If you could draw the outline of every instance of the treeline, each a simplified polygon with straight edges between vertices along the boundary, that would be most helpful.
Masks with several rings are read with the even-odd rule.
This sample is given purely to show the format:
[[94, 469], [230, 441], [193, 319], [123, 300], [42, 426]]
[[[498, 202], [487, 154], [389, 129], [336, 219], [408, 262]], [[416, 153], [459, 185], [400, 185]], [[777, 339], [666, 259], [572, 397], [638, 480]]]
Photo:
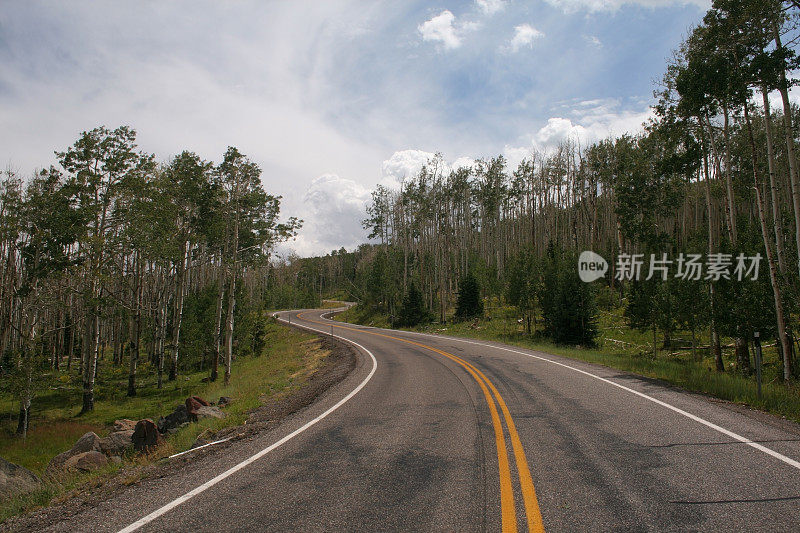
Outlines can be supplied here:
[[279, 223], [280, 197], [267, 194], [261, 185], [261, 169], [235, 148], [229, 147], [217, 165], [186, 151], [163, 163], [156, 163], [154, 156], [137, 150], [134, 130], [125, 126], [112, 130], [102, 127], [81, 134], [75, 144], [56, 154], [61, 168], [51, 167], [26, 180], [8, 170], [0, 183], [0, 383], [15, 392], [20, 402], [19, 433], [26, 432], [32, 400], [44, 371], [64, 368], [81, 372], [83, 388], [82, 412], [93, 410], [98, 364], [128, 365], [128, 396], [137, 394], [137, 367], [142, 359], [155, 369], [158, 389], [187, 369], [210, 368], [210, 379], [217, 380], [218, 364], [224, 365], [224, 380], [229, 381], [233, 354], [259, 353], [263, 348], [263, 329], [257, 317], [268, 291], [270, 254], [275, 244], [295, 235], [302, 222], [294, 218]]
[[[593, 249], [610, 261], [604, 293], [623, 305], [631, 326], [661, 335], [667, 347], [675, 331], [708, 332], [717, 370], [724, 371], [720, 336], [734, 337], [739, 370], [750, 373], [749, 343], [755, 332], [776, 340], [785, 380], [792, 379], [800, 289], [800, 183], [796, 156], [798, 109], [789, 102], [790, 75], [798, 65], [794, 47], [799, 3], [768, 0], [718, 1], [675, 53], [656, 92], [655, 116], [640, 135], [605, 140], [584, 148], [569, 140], [551, 151], [535, 153], [511, 170], [502, 156], [476, 162], [472, 167], [449, 170], [438, 155], [397, 191], [379, 186], [373, 193], [365, 225], [380, 244], [305, 260], [304, 267], [314, 271], [326, 290], [341, 290], [398, 318], [410, 285], [419, 290], [426, 309], [444, 322], [456, 303], [458, 282], [469, 273], [477, 278], [485, 295], [497, 297], [517, 306], [528, 324], [541, 311], [546, 331], [558, 341], [586, 344], [593, 336], [597, 286], [577, 281], [577, 253]], [[661, 258], [664, 253], [672, 261], [666, 281], [655, 275], [649, 281], [646, 261], [639, 281], [620, 276], [615, 259], [625, 254]], [[693, 279], [677, 276], [679, 254], [697, 254], [728, 263], [727, 276]], [[758, 279], [740, 279], [734, 274], [738, 257], [762, 257]], [[770, 106], [773, 96], [780, 102], [777, 111]]]

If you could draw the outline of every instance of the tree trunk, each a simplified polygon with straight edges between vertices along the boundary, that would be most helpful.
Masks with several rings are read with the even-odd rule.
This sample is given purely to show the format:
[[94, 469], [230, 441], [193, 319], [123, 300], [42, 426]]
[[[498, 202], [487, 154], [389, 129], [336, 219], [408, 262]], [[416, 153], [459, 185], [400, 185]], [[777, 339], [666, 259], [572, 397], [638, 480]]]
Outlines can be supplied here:
[[225, 279], [224, 272], [221, 265], [220, 267], [218, 293], [216, 312], [215, 329], [214, 340], [215, 342], [210, 381], [214, 382], [218, 377], [218, 366], [221, 355], [221, 345], [222, 333], [221, 328], [223, 304], [225, 295], [224, 284]]
[[228, 291], [228, 301], [226, 323], [225, 354], [225, 367], [224, 382], [227, 386], [230, 382], [232, 359], [233, 332], [234, 326], [235, 298], [236, 273], [235, 269], [231, 274], [230, 284]]
[[762, 93], [764, 108], [764, 118], [768, 164], [769, 182], [772, 204], [772, 210], [778, 266], [780, 273], [786, 273], [786, 266], [784, 256], [784, 245], [782, 221], [778, 192], [778, 188], [776, 184], [776, 169], [772, 135], [771, 114], [767, 88], [762, 86]]
[[[785, 70], [781, 69], [780, 76], [780, 81], [778, 89], [782, 97], [784, 129], [787, 152], [787, 157], [789, 165], [790, 185], [792, 195], [795, 226], [795, 234], [798, 272], [800, 272], [800, 180], [798, 177], [797, 163], [794, 144], [792, 120], [792, 112], [788, 94], [788, 85]], [[783, 51], [783, 46], [781, 41], [779, 28], [776, 24], [774, 27], [774, 38], [776, 45], [777, 51]]]
[[782, 292], [780, 287], [776, 265], [772, 253], [772, 249], [761, 191], [760, 181], [758, 176], [756, 160], [756, 149], [747, 104], [745, 102], [744, 113], [752, 155], [752, 163], [757, 207], [768, 264], [775, 305], [778, 333], [783, 355], [784, 379], [788, 383], [792, 378], [791, 348], [786, 331]]
[[134, 279], [134, 309], [130, 319], [129, 359], [128, 396], [132, 397], [136, 395], [136, 376], [140, 347], [141, 324], [142, 304], [142, 272], [138, 252], [134, 258], [134, 267], [133, 271]]
[[100, 342], [100, 323], [99, 310], [95, 307], [87, 320], [86, 337], [86, 359], [84, 367], [83, 392], [83, 397], [82, 408], [80, 414], [83, 414], [92, 411], [94, 407], [94, 387], [97, 367], [98, 353]]
[[184, 253], [179, 267], [178, 276], [176, 281], [175, 300], [173, 324], [173, 330], [171, 347], [172, 357], [169, 376], [169, 381], [174, 381], [177, 377], [177, 373], [179, 350], [179, 344], [185, 292], [185, 276], [189, 254], [190, 243], [187, 239], [184, 246]]

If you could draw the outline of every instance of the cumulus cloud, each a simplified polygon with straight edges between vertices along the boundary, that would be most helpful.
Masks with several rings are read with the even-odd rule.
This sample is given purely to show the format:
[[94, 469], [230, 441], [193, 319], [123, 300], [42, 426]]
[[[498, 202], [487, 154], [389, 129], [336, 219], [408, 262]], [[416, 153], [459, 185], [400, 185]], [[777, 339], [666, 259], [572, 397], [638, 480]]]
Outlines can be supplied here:
[[475, 168], [475, 159], [470, 157], [459, 157], [452, 161], [449, 165], [451, 169], [455, 170], [461, 168]]
[[444, 49], [452, 50], [460, 47], [463, 42], [463, 35], [468, 32], [477, 29], [480, 25], [479, 23], [470, 21], [456, 21], [455, 15], [447, 9], [438, 14], [417, 27], [422, 37], [423, 41], [430, 41], [440, 43]]
[[504, 9], [506, 2], [503, 0], [475, 0], [477, 5], [482, 12], [488, 15], [491, 15]]
[[424, 41], [441, 42], [445, 49], [454, 49], [460, 47], [462, 42], [460, 37], [457, 34], [454, 25], [455, 16], [449, 10], [445, 10], [440, 14], [426, 21], [418, 27]]
[[[436, 153], [415, 149], [396, 151], [391, 157], [383, 162], [381, 169], [381, 179], [380, 184], [393, 189], [399, 189], [403, 182], [415, 178], [424, 166], [436, 157]], [[442, 160], [440, 169], [443, 174], [447, 174], [452, 170], [460, 168], [472, 168], [475, 164], [475, 157], [461, 156], [450, 161]]]
[[544, 33], [526, 23], [519, 25], [514, 28], [515, 32], [508, 45], [509, 49], [513, 52], [517, 52], [520, 48], [525, 47], [532, 48], [534, 40], [536, 40], [544, 37]]
[[597, 12], [604, 11], [615, 11], [624, 6], [640, 6], [650, 8], [655, 8], [673, 6], [693, 5], [706, 10], [711, 6], [711, 0], [544, 0], [548, 3], [568, 13], [579, 11]]
[[503, 154], [507, 162], [507, 167], [511, 173], [515, 171], [521, 162], [525, 159], [530, 159], [534, 152], [533, 146], [523, 147], [515, 147], [507, 145], [504, 148]]
[[381, 168], [381, 184], [388, 187], [395, 188], [399, 188], [403, 181], [414, 178], [428, 161], [435, 157], [435, 153], [414, 149], [409, 149], [394, 152], [391, 157], [383, 162]]
[[595, 99], [574, 103], [571, 109], [565, 110], [565, 116], [550, 117], [546, 124], [530, 136], [531, 140], [530, 145], [518, 147], [506, 145], [504, 153], [509, 162], [509, 168], [514, 168], [519, 162], [535, 151], [549, 152], [562, 142], [567, 141], [575, 142], [584, 147], [605, 138], [619, 136], [626, 133], [634, 134], [642, 130], [642, 126], [652, 115], [652, 109], [642, 103], [634, 108], [622, 109], [621, 103], [615, 99]]
[[307, 222], [295, 241], [288, 246], [301, 255], [323, 253], [343, 247], [352, 249], [366, 240], [366, 233], [361, 226], [361, 221], [365, 216], [365, 207], [370, 198], [370, 191], [354, 181], [334, 174], [323, 174], [312, 181], [304, 195], [301, 213]]
[[592, 137], [591, 132], [586, 128], [578, 124], [573, 124], [570, 119], [559, 117], [553, 117], [548, 119], [547, 124], [538, 131], [534, 138], [537, 143], [547, 146], [556, 144], [564, 140], [577, 140], [584, 143]]

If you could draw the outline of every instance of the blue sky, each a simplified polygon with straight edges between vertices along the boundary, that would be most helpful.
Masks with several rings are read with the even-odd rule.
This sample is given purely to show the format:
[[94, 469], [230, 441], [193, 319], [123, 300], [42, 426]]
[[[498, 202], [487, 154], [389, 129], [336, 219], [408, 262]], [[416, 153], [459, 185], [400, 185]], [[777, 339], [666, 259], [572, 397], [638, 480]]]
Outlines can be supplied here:
[[216, 162], [229, 144], [237, 147], [262, 166], [265, 188], [284, 197], [284, 214], [302, 216], [307, 224], [291, 247], [303, 256], [355, 245], [366, 239], [359, 225], [369, 192], [376, 183], [393, 184], [416, 171], [429, 155], [439, 150], [452, 165], [504, 153], [513, 165], [533, 149], [544, 150], [567, 137], [586, 142], [636, 129], [648, 115], [655, 81], [663, 74], [667, 57], [693, 25], [699, 22], [710, 3], [703, 0], [472, 0], [436, 2], [301, 0], [297, 1], [157, 2], [136, 3], [4, 1], [0, 19], [0, 152], [4, 164], [24, 175], [56, 162], [52, 154], [74, 142], [80, 132], [101, 125], [129, 124], [138, 130], [140, 147], [164, 160], [186, 148]]

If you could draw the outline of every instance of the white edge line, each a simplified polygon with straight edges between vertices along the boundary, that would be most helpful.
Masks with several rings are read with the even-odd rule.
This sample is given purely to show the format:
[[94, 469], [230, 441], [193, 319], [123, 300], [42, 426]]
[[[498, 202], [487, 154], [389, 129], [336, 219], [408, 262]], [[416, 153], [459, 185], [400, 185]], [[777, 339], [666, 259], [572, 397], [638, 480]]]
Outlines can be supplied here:
[[172, 459], [183, 455], [192, 452], [214, 445], [226, 442], [239, 435], [234, 435], [229, 437], [222, 439], [210, 442], [200, 446], [193, 448], [168, 456], [167, 460], [168, 459]]
[[749, 439], [672, 405], [608, 379], [554, 360], [525, 352], [501, 346], [473, 341], [451, 336], [430, 334], [401, 330], [397, 332], [449, 340], [498, 349], [522, 355], [557, 365], [580, 373], [614, 386], [669, 409], [688, 418], [706, 426], [769, 455], [795, 468], [800, 469], [800, 462], [775, 451]]
[[[128, 533], [134, 531], [147, 524], [235, 473], [256, 461], [265, 455], [314, 425], [335, 411], [359, 392], [371, 379], [377, 368], [377, 360], [371, 352], [356, 342], [337, 335], [332, 335], [359, 348], [368, 354], [372, 360], [373, 366], [369, 374], [356, 388], [330, 408], [318, 416], [266, 448], [185, 494], [172, 501], [122, 529], [117, 533]], [[328, 335], [330, 333], [306, 326], [299, 326], [304, 328]], [[277, 319], [282, 322], [289, 323], [281, 318]]]

